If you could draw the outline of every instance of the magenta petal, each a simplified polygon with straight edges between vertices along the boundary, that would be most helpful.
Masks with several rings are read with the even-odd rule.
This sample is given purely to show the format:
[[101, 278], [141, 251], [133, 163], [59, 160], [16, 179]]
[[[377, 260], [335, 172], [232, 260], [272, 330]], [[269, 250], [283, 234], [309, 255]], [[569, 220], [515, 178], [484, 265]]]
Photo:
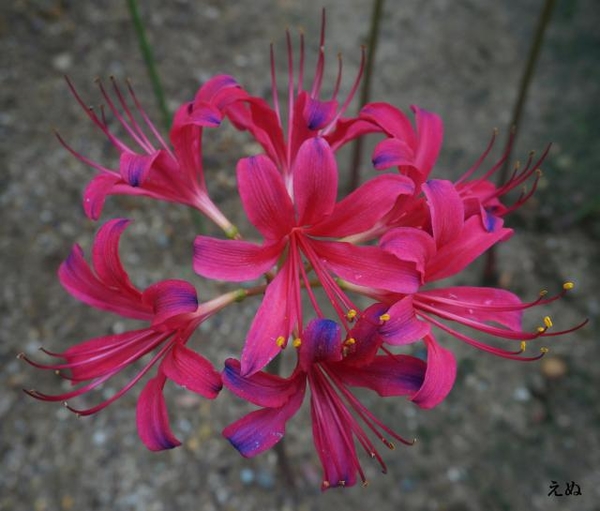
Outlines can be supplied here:
[[179, 173], [178, 180], [183, 183], [188, 182], [187, 186], [199, 186], [203, 191], [205, 187], [202, 160], [202, 150], [201, 141], [203, 128], [194, 124], [190, 120], [190, 113], [192, 110], [192, 103], [186, 103], [181, 106], [175, 115], [170, 133], [170, 139], [174, 149], [179, 165]]
[[105, 223], [98, 231], [95, 237], [92, 249], [92, 256], [93, 266], [97, 275], [107, 286], [120, 287], [133, 287], [121, 263], [119, 255], [119, 243], [122, 234], [130, 222], [128, 219], [114, 219]]
[[336, 201], [338, 178], [337, 166], [333, 152], [326, 141], [322, 138], [312, 138], [305, 141], [299, 148], [293, 167], [294, 193], [294, 201], [299, 219], [297, 225], [313, 225], [332, 213]]
[[427, 368], [423, 384], [419, 391], [410, 399], [422, 408], [433, 408], [443, 401], [447, 396], [451, 390], [454, 384], [456, 376], [456, 361], [452, 353], [439, 345], [433, 336], [429, 335], [425, 339], [427, 347]]
[[178, 280], [173, 279], [159, 282], [148, 287], [144, 292], [142, 298], [144, 303], [152, 307], [155, 315], [152, 324], [156, 325], [176, 316], [183, 314], [196, 312], [198, 305], [198, 300], [195, 287], [186, 281]]
[[410, 107], [415, 114], [416, 118], [418, 140], [418, 146], [415, 151], [415, 157], [414, 164], [420, 171], [424, 178], [426, 178], [435, 164], [441, 148], [443, 137], [443, 126], [440, 116], [420, 108], [414, 105]]
[[209, 278], [238, 282], [256, 279], [273, 267], [285, 244], [285, 241], [261, 246], [249, 242], [233, 240], [222, 240], [205, 236], [197, 236], [194, 242], [194, 269], [199, 275]]
[[310, 371], [314, 364], [325, 362], [333, 362], [340, 361], [342, 356], [341, 330], [339, 325], [334, 321], [327, 319], [312, 319], [304, 330], [302, 334], [301, 344], [298, 355], [300, 367], [306, 372]]
[[431, 235], [420, 229], [409, 227], [399, 227], [388, 231], [381, 237], [380, 246], [383, 250], [392, 254], [402, 260], [414, 262], [418, 271], [424, 273], [429, 260], [435, 255], [435, 243]]
[[294, 225], [294, 207], [281, 176], [272, 160], [266, 156], [260, 155], [241, 159], [237, 166], [237, 177], [240, 196], [245, 210], [251, 222], [265, 238], [277, 240], [288, 234]]
[[388, 138], [378, 143], [374, 150], [372, 158], [372, 163], [376, 170], [384, 170], [393, 167], [414, 165], [415, 159], [414, 151], [405, 141], [394, 138]]
[[189, 123], [200, 127], [218, 127], [222, 120], [222, 113], [215, 107], [210, 104], [201, 102], [199, 103], [195, 103], [191, 112], [189, 112]]
[[118, 175], [105, 173], [107, 174], [100, 174], [94, 177], [87, 186], [83, 194], [84, 200], [83, 199], [84, 210], [87, 217], [93, 220], [98, 220], [102, 212], [106, 197], [110, 194], [113, 188], [117, 182], [121, 181], [121, 179]]
[[359, 113], [360, 118], [366, 119], [379, 125], [390, 137], [402, 140], [411, 147], [416, 147], [417, 141], [413, 127], [408, 117], [401, 111], [390, 104], [381, 102], [382, 103], [371, 103], [364, 106]]
[[415, 310], [413, 304], [413, 297], [409, 295], [399, 300], [390, 307], [387, 312], [391, 318], [383, 324], [380, 329], [380, 333], [386, 343], [393, 345], [403, 345], [412, 343], [425, 337], [430, 331], [430, 325], [418, 319], [415, 314]]
[[244, 457], [249, 458], [257, 455], [271, 448], [283, 438], [287, 421], [296, 413], [303, 401], [305, 391], [304, 378], [300, 378], [298, 383], [301, 383], [283, 406], [276, 408], [266, 408], [252, 412], [224, 429], [222, 434]]
[[377, 125], [371, 122], [357, 118], [342, 118], [336, 122], [334, 131], [324, 137], [330, 145], [333, 150], [336, 151], [348, 142], [357, 138], [363, 135], [375, 132], [380, 132], [381, 130]]
[[[216, 99], [224, 95], [235, 93], [233, 91], [241, 88], [234, 77], [223, 74], [214, 76], [202, 85], [196, 94], [194, 101], [194, 103], [206, 102], [207, 103], [216, 103]], [[217, 103], [218, 107], [223, 106]]]
[[163, 391], [165, 381], [164, 377], [158, 376], [149, 380], [142, 391], [138, 399], [136, 416], [137, 426], [139, 436], [148, 449], [154, 451], [169, 449], [179, 446], [181, 443], [173, 434], [170, 427]]
[[291, 266], [288, 261], [280, 270], [273, 280], [268, 285], [262, 302], [248, 332], [241, 358], [241, 376], [250, 376], [265, 367], [281, 350], [277, 341], [280, 336], [287, 342], [289, 336], [297, 321], [297, 312], [296, 296], [289, 284], [291, 280]]
[[175, 343], [172, 348], [162, 361], [160, 366], [160, 370], [165, 376], [179, 385], [191, 391], [199, 394], [209, 399], [216, 398], [222, 387], [221, 374], [217, 372], [209, 361], [192, 350], [180, 343]]
[[358, 285], [403, 293], [415, 293], [420, 285], [420, 279], [414, 263], [402, 261], [378, 247], [370, 246], [358, 246], [343, 242], [312, 241], [311, 244], [325, 265], [341, 278]]
[[464, 208], [463, 203], [457, 191], [452, 183], [446, 180], [431, 180], [426, 183], [422, 187], [427, 199], [430, 211], [433, 237], [438, 248], [456, 239], [463, 227], [464, 213]]
[[322, 101], [308, 96], [304, 106], [303, 115], [307, 128], [312, 131], [318, 130], [324, 127], [332, 120], [336, 113], [338, 104], [336, 100]]
[[336, 204], [331, 215], [306, 232], [312, 235], [339, 238], [366, 231], [374, 226], [394, 205], [401, 195], [412, 194], [414, 190], [414, 183], [405, 176], [387, 174], [377, 177], [368, 181]]
[[480, 322], [489, 323], [498, 323], [516, 331], [522, 331], [523, 306], [520, 298], [511, 292], [502, 289], [481, 287], [453, 287], [419, 292], [419, 298], [426, 302], [431, 298], [435, 308]]
[[512, 233], [511, 229], [499, 227], [493, 232], [488, 232], [482, 224], [478, 217], [470, 217], [465, 223], [460, 235], [450, 242], [439, 248], [436, 254], [429, 262], [427, 269], [426, 281], [430, 282], [448, 277], [461, 271], [493, 245], [508, 238]]
[[225, 363], [225, 368], [223, 372], [223, 383], [225, 387], [239, 397], [256, 405], [263, 407], [275, 408], [283, 406], [288, 400], [292, 394], [299, 391], [295, 381], [289, 378], [285, 378], [264, 372], [257, 372], [247, 377], [240, 375], [241, 365], [236, 359], [228, 359]]
[[382, 355], [376, 357], [370, 364], [360, 367], [347, 367], [343, 363], [335, 366], [334, 371], [347, 385], [368, 388], [376, 392], [382, 397], [397, 396], [414, 396], [422, 386], [425, 376], [427, 364], [423, 361], [415, 357], [406, 355]]
[[123, 152], [120, 157], [119, 169], [123, 180], [133, 187], [139, 187], [143, 185], [155, 160], [161, 152], [157, 151], [150, 155], [145, 154], [141, 155], [127, 152]]

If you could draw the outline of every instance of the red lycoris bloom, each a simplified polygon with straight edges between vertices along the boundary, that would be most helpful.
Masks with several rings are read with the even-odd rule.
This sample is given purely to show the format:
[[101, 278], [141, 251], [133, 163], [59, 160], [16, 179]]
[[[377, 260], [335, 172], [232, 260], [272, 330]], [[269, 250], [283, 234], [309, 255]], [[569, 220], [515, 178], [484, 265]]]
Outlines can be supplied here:
[[247, 376], [242, 376], [239, 362], [229, 358], [223, 375], [224, 385], [239, 396], [261, 407], [224, 429], [223, 434], [244, 457], [252, 457], [270, 448], [283, 438], [287, 422], [298, 410], [303, 400], [307, 383], [311, 393], [310, 401], [313, 439], [324, 470], [322, 489], [339, 486], [353, 486], [357, 481], [357, 475], [365, 484], [366, 480], [356, 450], [356, 440], [371, 458], [376, 458], [385, 473], [386, 466], [368, 434], [369, 430], [389, 448], [394, 448], [389, 439], [395, 439], [406, 444], [411, 444], [380, 421], [353, 395], [349, 387], [363, 387], [373, 390], [382, 396], [405, 396], [423, 408], [430, 408], [444, 399], [453, 384], [455, 364], [452, 355], [438, 347], [432, 362], [405, 355], [377, 354], [382, 342], [377, 332], [380, 313], [386, 309], [378, 305], [367, 310], [343, 342], [339, 325], [329, 319], [315, 319], [306, 326], [301, 339], [297, 339], [294, 343], [298, 350], [298, 363], [292, 375], [286, 378], [262, 372]]
[[306, 274], [303, 257], [309, 263], [341, 318], [354, 307], [333, 279], [332, 273], [352, 283], [403, 293], [415, 292], [419, 283], [414, 263], [401, 261], [375, 246], [360, 246], [338, 240], [369, 229], [392, 207], [400, 196], [412, 193], [413, 187], [409, 178], [397, 175], [380, 176], [371, 180], [341, 201], [336, 203], [338, 172], [332, 150], [323, 138], [311, 138], [303, 143], [297, 154], [292, 171], [292, 195], [287, 191], [283, 177], [268, 156], [257, 156], [240, 160], [237, 169], [238, 186], [242, 202], [249, 219], [266, 240], [261, 245], [235, 240], [220, 240], [205, 236], [197, 236], [194, 248], [194, 268], [201, 276], [232, 281], [243, 281], [257, 278], [270, 270], [279, 261], [278, 272], [268, 286], [264, 299], [248, 334], [241, 360], [243, 374], [250, 374], [263, 368], [278, 352], [295, 327], [302, 331], [301, 286], [305, 285], [316, 311], [320, 309], [310, 289], [311, 285]]
[[180, 444], [171, 431], [162, 390], [167, 378], [188, 389], [211, 399], [216, 397], [222, 386], [220, 375], [209, 361], [185, 346], [191, 334], [202, 321], [228, 303], [224, 297], [199, 305], [196, 292], [192, 284], [179, 280], [167, 280], [154, 284], [142, 292], [133, 285], [121, 264], [118, 252], [119, 240], [129, 221], [124, 219], [114, 219], [103, 225], [96, 236], [92, 251], [92, 268], [85, 260], [81, 249], [77, 244], [59, 270], [60, 281], [71, 294], [88, 305], [120, 314], [125, 317], [149, 321], [151, 326], [136, 330], [91, 339], [72, 347], [61, 353], [44, 352], [65, 362], [42, 364], [23, 357], [36, 367], [54, 370], [79, 388], [57, 395], [48, 395], [35, 390], [26, 391], [32, 396], [47, 401], [66, 401], [86, 393], [102, 384], [145, 355], [154, 353], [151, 359], [122, 389], [96, 406], [82, 410], [65, 405], [71, 410], [81, 415], [90, 415], [102, 409], [123, 395], [160, 361], [157, 374], [147, 382], [138, 399], [137, 422], [139, 435], [149, 450], [169, 449]]

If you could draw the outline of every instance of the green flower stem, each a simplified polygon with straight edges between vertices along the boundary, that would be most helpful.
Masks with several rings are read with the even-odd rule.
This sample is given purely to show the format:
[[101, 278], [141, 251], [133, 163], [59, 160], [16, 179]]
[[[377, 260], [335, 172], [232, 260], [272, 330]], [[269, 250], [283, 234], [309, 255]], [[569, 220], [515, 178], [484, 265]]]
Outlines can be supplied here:
[[147, 70], [150, 80], [152, 84], [154, 93], [162, 118], [164, 128], [168, 131], [171, 125], [171, 115], [167, 106], [164, 92], [156, 67], [151, 47], [147, 39], [144, 25], [140, 17], [137, 0], [127, 0], [128, 7], [130, 12], [131, 19], [137, 36], [140, 48]]

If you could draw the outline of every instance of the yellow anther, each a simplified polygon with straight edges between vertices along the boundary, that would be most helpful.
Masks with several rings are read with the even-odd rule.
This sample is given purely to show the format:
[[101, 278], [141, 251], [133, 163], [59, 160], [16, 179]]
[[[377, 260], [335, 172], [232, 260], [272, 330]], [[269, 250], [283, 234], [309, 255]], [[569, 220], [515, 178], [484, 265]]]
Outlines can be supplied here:
[[293, 347], [295, 348], [299, 348], [301, 346], [302, 342], [300, 338], [295, 338], [293, 342]]
[[541, 347], [540, 350], [543, 354], [545, 354], [549, 352], [549, 348], [545, 347]]
[[353, 321], [356, 317], [358, 313], [355, 309], [351, 309], [347, 311], [346, 317], [349, 321]]
[[390, 320], [390, 315], [387, 313], [383, 313], [385, 314], [380, 315], [379, 319], [380, 321], [385, 322]]
[[570, 290], [574, 288], [575, 286], [573, 282], [568, 281], [563, 284], [563, 289], [566, 290]]
[[343, 343], [347, 346], [350, 346], [355, 344], [357, 339], [350, 337]]
[[547, 328], [551, 328], [553, 325], [552, 321], [550, 317], [551, 316], [546, 316], [543, 318], [544, 324], [545, 324]]
[[286, 339], [282, 336], [280, 336], [276, 339], [276, 343], [279, 348], [284, 348], [286, 343]]
[[548, 294], [548, 291], [544, 289], [539, 292], [539, 296], [542, 297]]
[[525, 352], [526, 350], [526, 341], [521, 341], [520, 346], [521, 352]]
[[546, 331], [546, 328], [541, 326], [537, 328], [537, 332], [540, 333], [542, 333]]

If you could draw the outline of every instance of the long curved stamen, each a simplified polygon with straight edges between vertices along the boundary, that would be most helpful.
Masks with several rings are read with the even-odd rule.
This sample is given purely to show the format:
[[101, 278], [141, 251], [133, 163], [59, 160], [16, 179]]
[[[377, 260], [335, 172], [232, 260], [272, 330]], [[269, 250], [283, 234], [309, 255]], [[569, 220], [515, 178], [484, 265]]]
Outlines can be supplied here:
[[318, 99], [319, 97], [322, 84], [323, 75], [325, 58], [324, 53], [326, 23], [326, 13], [324, 8], [322, 11], [322, 17], [319, 47], [319, 52], [316, 66], [314, 79], [310, 94], [310, 97]]
[[54, 130], [54, 133], [60, 144], [76, 158], [82, 162], [97, 170], [101, 172], [116, 175], [120, 175], [113, 170], [109, 169], [90, 159], [86, 157], [80, 153], [76, 151], [69, 145], [66, 142], [58, 132]]
[[455, 185], [459, 185], [474, 174], [479, 168], [483, 162], [489, 154], [495, 142], [496, 138], [498, 134], [498, 129], [494, 128], [492, 135], [487, 147], [477, 160], [455, 183]]
[[521, 343], [521, 349], [517, 351], [509, 351], [498, 348], [496, 348], [480, 342], [453, 329], [441, 322], [426, 314], [419, 312], [418, 315], [419, 316], [455, 337], [480, 350], [508, 359], [522, 361], [534, 361], [543, 357], [548, 350], [546, 348], [542, 348], [539, 355], [534, 357], [526, 357], [520, 356], [524, 351], [523, 343]]
[[278, 124], [281, 125], [281, 117], [280, 112], [279, 97], [277, 87], [275, 59], [274, 50], [274, 46], [271, 41], [270, 48], [270, 58], [271, 90], [272, 97], [274, 110], [277, 118]]

